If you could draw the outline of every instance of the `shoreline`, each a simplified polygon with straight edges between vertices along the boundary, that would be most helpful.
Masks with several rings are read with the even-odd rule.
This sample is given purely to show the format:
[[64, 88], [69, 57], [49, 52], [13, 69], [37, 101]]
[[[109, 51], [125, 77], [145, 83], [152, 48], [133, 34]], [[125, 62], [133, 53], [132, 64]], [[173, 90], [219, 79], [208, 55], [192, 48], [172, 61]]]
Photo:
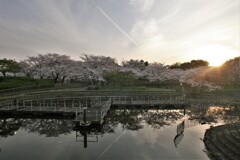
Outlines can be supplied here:
[[207, 155], [208, 155], [210, 159], [230, 159], [235, 160], [239, 159], [240, 155], [240, 151], [239, 153], [240, 147], [240, 122], [236, 122], [236, 123], [227, 124], [214, 127], [210, 127], [210, 128], [206, 130], [204, 137], [204, 143], [207, 151]]

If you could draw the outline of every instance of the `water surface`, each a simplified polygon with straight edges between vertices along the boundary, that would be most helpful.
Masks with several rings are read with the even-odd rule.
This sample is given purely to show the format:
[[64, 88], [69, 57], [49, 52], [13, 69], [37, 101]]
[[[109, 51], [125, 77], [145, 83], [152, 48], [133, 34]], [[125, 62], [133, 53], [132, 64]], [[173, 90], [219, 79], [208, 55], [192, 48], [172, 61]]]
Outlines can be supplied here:
[[[207, 154], [204, 152], [205, 148], [203, 141], [205, 131], [212, 125], [217, 125], [230, 122], [236, 120], [236, 116], [226, 116], [226, 111], [230, 112], [231, 109], [218, 107], [206, 107], [204, 114], [206, 118], [204, 122], [197, 116], [205, 110], [201, 108], [195, 108], [187, 110], [185, 116], [182, 110], [167, 110], [145, 109], [111, 109], [106, 118], [103, 126], [93, 126], [86, 129], [79, 127], [71, 120], [57, 119], [17, 119], [11, 118], [5, 119], [1, 119], [0, 130], [0, 159], [4, 160], [29, 159], [39, 160], [46, 159], [57, 160], [78, 159], [166, 159], [208, 159]], [[184, 120], [184, 132], [177, 136], [177, 126], [181, 126]], [[84, 135], [87, 136], [87, 143], [84, 143]]]

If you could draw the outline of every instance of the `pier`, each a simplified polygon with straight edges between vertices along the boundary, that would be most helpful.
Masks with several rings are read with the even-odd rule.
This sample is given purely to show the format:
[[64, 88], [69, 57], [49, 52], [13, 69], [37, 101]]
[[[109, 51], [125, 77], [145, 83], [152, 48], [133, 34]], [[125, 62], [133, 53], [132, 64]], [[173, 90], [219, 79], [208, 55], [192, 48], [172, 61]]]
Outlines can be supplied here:
[[[60, 97], [57, 96], [48, 98], [44, 98], [38, 99], [38, 97], [30, 97], [33, 99], [29, 99], [29, 97], [10, 98], [0, 102], [0, 116], [17, 117], [17, 116], [28, 117], [38, 116], [39, 117], [43, 116], [62, 117], [71, 119], [81, 124], [86, 123], [96, 123], [101, 124], [106, 116], [110, 107], [115, 107], [119, 108], [126, 107], [147, 107], [145, 108], [153, 107], [159, 109], [185, 109], [189, 106], [200, 106], [196, 104], [221, 104], [228, 103], [229, 100], [220, 99], [216, 97], [189, 98], [179, 95], [168, 95], [159, 94], [161, 95], [153, 94], [151, 95], [147, 94], [143, 94], [121, 95], [117, 96], [113, 94], [114, 95], [94, 96], [90, 95], [86, 96], [82, 96]], [[84, 114], [86, 118], [86, 122], [84, 122]]]
[[154, 96], [144, 95], [136, 95], [134, 96], [89, 96], [73, 97], [69, 97], [34, 99], [29, 99], [17, 98], [5, 100], [0, 102], [0, 115], [2, 116], [6, 115], [14, 117], [21, 115], [26, 117], [46, 115], [49, 116], [54, 116], [56, 117], [61, 116], [73, 119], [81, 124], [83, 123], [84, 119], [84, 112], [85, 110], [86, 121], [92, 123], [97, 123], [101, 124], [108, 112], [111, 106], [114, 107], [137, 106], [144, 107], [149, 107], [154, 106], [160, 109], [164, 109], [168, 108], [170, 109], [185, 108], [186, 104], [184, 100], [181, 96], [174, 97], [170, 96], [160, 96], [152, 95]]

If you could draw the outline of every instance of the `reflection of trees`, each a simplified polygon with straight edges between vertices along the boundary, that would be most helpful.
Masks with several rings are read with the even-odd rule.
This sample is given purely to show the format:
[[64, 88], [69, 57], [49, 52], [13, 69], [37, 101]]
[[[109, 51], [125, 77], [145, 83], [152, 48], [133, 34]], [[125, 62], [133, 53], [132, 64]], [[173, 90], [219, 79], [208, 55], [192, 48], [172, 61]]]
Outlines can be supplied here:
[[143, 120], [149, 125], [154, 128], [158, 129], [164, 127], [166, 125], [170, 125], [172, 123], [177, 122], [175, 121], [183, 117], [183, 114], [176, 110], [160, 110], [152, 111], [154, 110], [150, 110], [144, 114], [143, 115]]
[[132, 130], [138, 130], [143, 128], [143, 124], [146, 124], [151, 127], [158, 129], [166, 125], [169, 125], [179, 119], [183, 117], [183, 114], [177, 110], [154, 110], [134, 109], [124, 109], [122, 110], [110, 110], [110, 113], [106, 119], [104, 127], [104, 131], [107, 132], [109, 131], [114, 132], [114, 130], [118, 125], [119, 124], [121, 125], [123, 129]]
[[22, 127], [30, 132], [38, 133], [41, 135], [45, 135], [48, 137], [56, 137], [62, 134], [70, 134], [72, 130], [73, 126], [72, 122], [68, 120], [52, 119], [24, 119], [26, 120], [22, 120]]
[[136, 110], [130, 110], [124, 109], [122, 110], [110, 110], [110, 112], [109, 114], [106, 118], [104, 126], [104, 131], [107, 132], [114, 132], [114, 129], [119, 125], [117, 124], [121, 124], [123, 129], [134, 130], [138, 130], [142, 128], [143, 127], [140, 120], [139, 116], [143, 110], [139, 110], [135, 109]]
[[0, 136], [3, 137], [13, 136], [16, 131], [18, 131], [21, 125], [21, 121], [20, 123], [17, 119], [2, 119], [4, 120], [0, 120]]
[[212, 117], [211, 115], [207, 115], [207, 112], [209, 108], [207, 105], [202, 105], [198, 104], [200, 105], [195, 105], [188, 108], [188, 112], [186, 113], [191, 117], [188, 119], [193, 120], [199, 120], [204, 117], [206, 118], [207, 117], [209, 122], [214, 122]]
[[200, 106], [200, 105], [195, 107], [195, 106], [187, 108], [190, 110], [189, 116], [190, 114], [190, 119], [196, 119], [200, 121], [204, 120], [205, 123], [212, 123], [212, 122], [216, 123], [219, 121], [217, 120], [222, 120], [228, 123], [240, 121], [240, 111], [239, 107], [235, 106], [208, 106], [210, 105]]
[[234, 107], [229, 107], [229, 108], [225, 110], [225, 118], [224, 116], [225, 122], [230, 123], [239, 122], [240, 120], [240, 110], [238, 105], [238, 107], [236, 106]]
[[21, 128], [23, 128], [28, 131], [31, 132], [38, 133], [41, 135], [45, 135], [48, 137], [56, 137], [62, 134], [67, 134], [71, 133], [73, 126], [73, 125], [72, 121], [67, 120], [51, 119], [3, 119], [5, 120], [0, 120], [0, 136], [5, 137], [12, 136], [17, 131]]

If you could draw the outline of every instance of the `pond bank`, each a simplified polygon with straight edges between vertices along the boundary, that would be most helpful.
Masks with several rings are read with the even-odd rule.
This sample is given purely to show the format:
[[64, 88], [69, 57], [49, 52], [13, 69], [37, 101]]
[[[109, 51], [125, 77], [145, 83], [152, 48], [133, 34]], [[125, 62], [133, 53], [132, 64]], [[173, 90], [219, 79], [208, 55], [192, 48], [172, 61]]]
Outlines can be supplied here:
[[240, 155], [240, 151], [239, 153], [240, 147], [240, 122], [235, 123], [229, 124], [213, 127], [212, 127], [206, 131], [204, 138], [204, 142], [208, 153], [208, 156], [212, 159], [230, 159], [235, 160], [239, 159]]

